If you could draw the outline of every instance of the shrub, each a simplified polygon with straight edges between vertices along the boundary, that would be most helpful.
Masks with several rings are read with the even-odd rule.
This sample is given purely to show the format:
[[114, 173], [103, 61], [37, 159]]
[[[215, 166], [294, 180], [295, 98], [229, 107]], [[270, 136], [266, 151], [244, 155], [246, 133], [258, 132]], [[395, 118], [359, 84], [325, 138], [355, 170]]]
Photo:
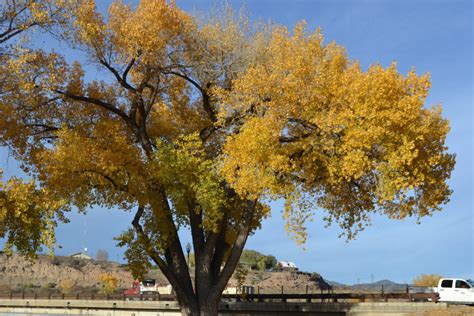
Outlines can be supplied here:
[[437, 286], [439, 281], [442, 277], [441, 275], [433, 274], [423, 274], [419, 276], [418, 276], [413, 279], [413, 285], [418, 286], [432, 287], [436, 287]]
[[104, 273], [99, 276], [99, 280], [101, 285], [101, 292], [104, 294], [109, 294], [114, 293], [118, 286], [118, 279], [114, 276], [110, 274], [106, 273]]
[[108, 253], [107, 251], [103, 249], [99, 249], [96, 254], [96, 260], [99, 261], [107, 261], [108, 259]]
[[72, 291], [75, 285], [75, 282], [71, 279], [64, 279], [60, 281], [59, 286], [60, 289], [63, 294], [70, 294]]

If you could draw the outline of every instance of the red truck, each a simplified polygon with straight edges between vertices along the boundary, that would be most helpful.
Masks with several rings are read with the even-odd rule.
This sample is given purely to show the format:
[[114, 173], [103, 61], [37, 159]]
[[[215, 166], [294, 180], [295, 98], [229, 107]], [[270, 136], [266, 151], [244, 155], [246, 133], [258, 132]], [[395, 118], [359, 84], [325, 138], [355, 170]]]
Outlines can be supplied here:
[[123, 291], [123, 293], [126, 297], [129, 296], [135, 296], [140, 295], [140, 282], [138, 281], [133, 281], [132, 286], [132, 287]]

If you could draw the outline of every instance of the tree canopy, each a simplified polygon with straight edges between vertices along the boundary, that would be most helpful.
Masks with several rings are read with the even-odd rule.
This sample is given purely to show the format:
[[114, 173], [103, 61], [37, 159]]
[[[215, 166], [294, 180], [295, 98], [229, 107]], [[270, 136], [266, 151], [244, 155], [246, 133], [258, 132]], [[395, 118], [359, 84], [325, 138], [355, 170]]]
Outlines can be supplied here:
[[242, 254], [240, 258], [240, 263], [245, 265], [250, 268], [254, 270], [258, 270], [263, 271], [270, 270], [276, 267], [277, 263], [276, 258], [272, 255], [264, 255], [254, 250], [243, 250]]
[[[40, 24], [53, 31], [55, 38], [86, 54], [87, 66], [78, 61], [70, 63], [60, 52], [32, 49], [27, 44], [17, 43], [2, 55], [0, 93], [0, 144], [9, 148], [32, 182], [9, 179], [0, 189], [0, 237], [8, 237], [7, 246], [32, 255], [41, 244], [53, 246], [53, 227], [73, 205], [82, 211], [94, 206], [113, 207], [135, 213], [131, 228], [118, 237], [120, 246], [127, 247], [126, 256], [134, 273], [141, 276], [154, 262], [173, 285], [184, 313], [199, 315], [215, 314], [219, 297], [236, 266], [247, 239], [270, 213], [270, 201], [284, 198], [288, 233], [301, 245], [307, 238], [305, 223], [317, 208], [326, 210], [326, 222], [339, 224], [343, 235], [350, 239], [369, 222], [371, 214], [378, 213], [397, 219], [430, 215], [449, 200], [450, 191], [447, 181], [454, 166], [454, 156], [447, 151], [445, 141], [449, 126], [439, 107], [424, 107], [430, 86], [429, 75], [416, 75], [414, 70], [405, 75], [399, 74], [394, 63], [386, 69], [377, 63], [364, 71], [357, 61], [351, 61], [343, 48], [335, 43], [324, 44], [321, 31], [310, 32], [303, 21], [291, 31], [284, 26], [254, 23], [228, 9], [200, 20], [165, 0], [140, 1], [134, 6], [114, 0], [106, 13], [97, 11], [94, 0], [50, 0], [45, 15], [59, 18], [24, 25]], [[196, 263], [195, 279], [191, 280], [178, 233], [182, 227], [191, 231]], [[29, 10], [34, 18], [40, 1], [25, 1], [34, 4]]]

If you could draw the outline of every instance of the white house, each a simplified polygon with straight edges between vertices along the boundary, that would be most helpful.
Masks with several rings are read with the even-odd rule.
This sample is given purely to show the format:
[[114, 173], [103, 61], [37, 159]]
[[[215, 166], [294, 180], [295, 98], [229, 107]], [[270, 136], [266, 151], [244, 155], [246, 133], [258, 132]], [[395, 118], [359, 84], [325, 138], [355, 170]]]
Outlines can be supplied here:
[[78, 259], [89, 260], [93, 259], [92, 258], [86, 254], [82, 252], [78, 252], [80, 253], [75, 253], [71, 255], [70, 256], [70, 257]]
[[297, 271], [298, 269], [294, 262], [286, 261], [278, 261], [277, 264], [276, 269], [282, 271]]

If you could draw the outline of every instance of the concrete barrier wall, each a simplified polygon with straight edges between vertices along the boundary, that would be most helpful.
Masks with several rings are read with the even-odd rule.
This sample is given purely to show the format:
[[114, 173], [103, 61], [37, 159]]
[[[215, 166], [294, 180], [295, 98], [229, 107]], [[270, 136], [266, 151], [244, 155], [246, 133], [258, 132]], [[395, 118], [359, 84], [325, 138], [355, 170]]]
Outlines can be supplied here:
[[[377, 302], [355, 303], [280, 303], [258, 302], [226, 302], [220, 304], [220, 315], [246, 316], [263, 315], [294, 315], [349, 316], [376, 316], [380, 315], [395, 316], [403, 316], [411, 313], [436, 309], [447, 309], [448, 305], [443, 303]], [[1, 299], [0, 304], [0, 313], [46, 314], [67, 315], [90, 315], [113, 316], [176, 316], [180, 315], [178, 303], [174, 302], [136, 301], [109, 301], [87, 300], [43, 300]]]

